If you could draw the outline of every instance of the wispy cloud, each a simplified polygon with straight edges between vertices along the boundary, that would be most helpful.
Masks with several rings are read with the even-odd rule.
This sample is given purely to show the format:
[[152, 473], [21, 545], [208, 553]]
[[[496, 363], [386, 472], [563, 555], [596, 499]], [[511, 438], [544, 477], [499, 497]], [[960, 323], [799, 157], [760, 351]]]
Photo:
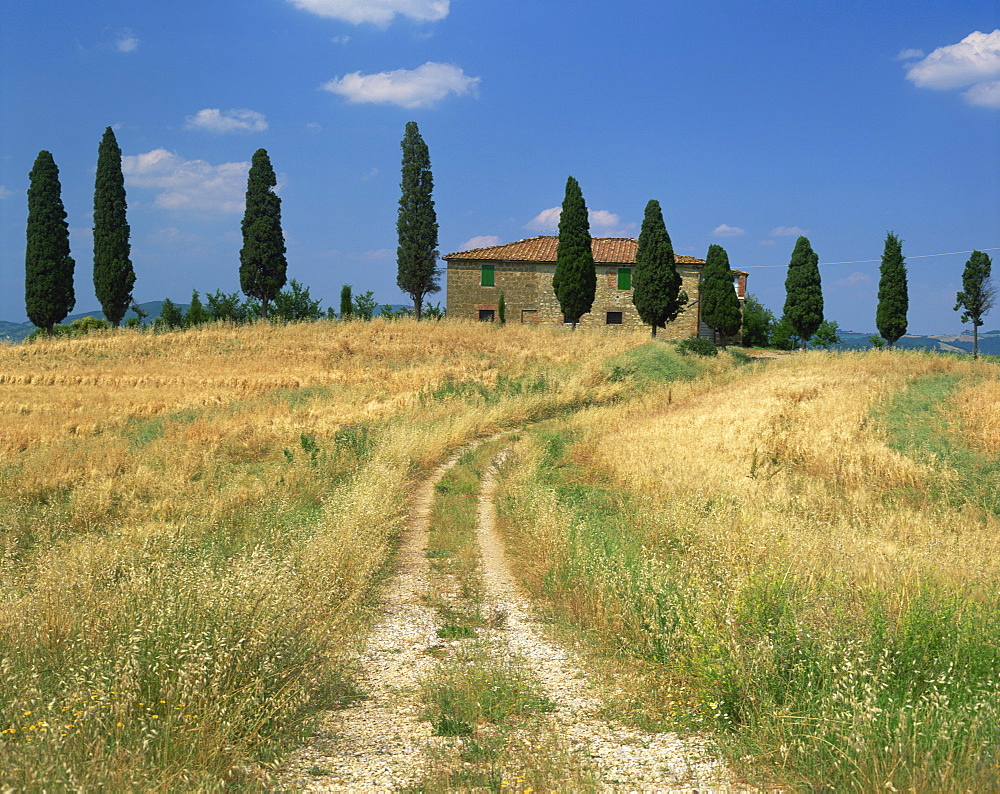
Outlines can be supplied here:
[[112, 31], [114, 38], [114, 47], [119, 52], [126, 53], [130, 53], [136, 50], [140, 44], [140, 40], [131, 28], [119, 28]]
[[466, 251], [480, 248], [484, 248], [499, 245], [503, 242], [499, 236], [493, 235], [479, 235], [471, 238], [462, 244], [457, 250], [462, 251]]
[[265, 116], [261, 113], [246, 109], [230, 109], [225, 111], [215, 108], [207, 108], [185, 118], [185, 129], [200, 130], [218, 134], [238, 132], [258, 132], [268, 130], [268, 125]]
[[919, 58], [923, 58], [925, 54], [922, 50], [913, 48], [907, 48], [900, 51], [895, 58], [895, 60], [911, 60]]
[[122, 158], [122, 169], [128, 186], [156, 190], [154, 206], [169, 210], [232, 214], [243, 211], [247, 176], [250, 166], [250, 162], [232, 162], [213, 165], [203, 160], [186, 160], [177, 154], [161, 148], [146, 153]]
[[0, 185], [0, 200], [4, 200], [12, 197], [15, 195], [15, 191], [12, 190], [3, 185]]
[[850, 287], [857, 286], [864, 286], [872, 283], [872, 278], [864, 273], [858, 272], [854, 272], [848, 276], [835, 280], [833, 285], [840, 286], [846, 286]]
[[353, 24], [369, 23], [383, 28], [391, 23], [398, 14], [419, 22], [437, 21], [447, 16], [450, 8], [450, 0], [289, 0], [294, 6], [320, 16], [337, 19]]
[[918, 87], [940, 90], [946, 90], [969, 87], [962, 95], [969, 104], [991, 107], [1000, 107], [1000, 28], [990, 33], [973, 32], [956, 44], [939, 47], [917, 62], [907, 66], [906, 77]]
[[[635, 232], [636, 223], [623, 223], [618, 214], [605, 210], [589, 210], [588, 215], [592, 236], [625, 236]], [[561, 205], [543, 210], [522, 227], [537, 232], [552, 232], [557, 231], [561, 212]]]
[[712, 235], [716, 237], [730, 238], [742, 236], [746, 234], [746, 230], [740, 227], [733, 226], [723, 223], [718, 226], [712, 231]]
[[809, 233], [809, 230], [796, 226], [778, 226], [770, 231], [770, 236], [774, 237], [799, 236], [805, 235]]
[[332, 80], [321, 86], [325, 90], [344, 97], [353, 103], [392, 104], [408, 109], [430, 108], [450, 94], [460, 95], [475, 94], [481, 78], [467, 76], [461, 68], [450, 64], [428, 62], [413, 70], [402, 69], [366, 75], [358, 71]]

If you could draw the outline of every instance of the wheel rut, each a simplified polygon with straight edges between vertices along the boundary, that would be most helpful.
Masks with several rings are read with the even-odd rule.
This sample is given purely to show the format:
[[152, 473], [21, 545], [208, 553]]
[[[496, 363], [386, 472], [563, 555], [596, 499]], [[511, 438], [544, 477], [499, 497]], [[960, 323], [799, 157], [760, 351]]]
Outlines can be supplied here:
[[[383, 592], [381, 615], [373, 627], [358, 662], [357, 684], [367, 697], [347, 707], [326, 713], [310, 742], [291, 755], [277, 775], [279, 791], [390, 791], [419, 788], [433, 776], [443, 740], [434, 736], [421, 699], [421, 683], [433, 675], [438, 663], [433, 652], [441, 648], [440, 617], [426, 597], [429, 592], [455, 588], [432, 569], [426, 553], [436, 485], [465, 453], [481, 444], [466, 447], [437, 469], [416, 488], [410, 516], [397, 553], [395, 571]], [[727, 791], [740, 789], [704, 744], [669, 733], [651, 733], [618, 725], [599, 718], [602, 690], [581, 656], [548, 636], [530, 601], [513, 579], [496, 526], [495, 496], [498, 472], [510, 449], [496, 457], [482, 475], [476, 509], [476, 538], [480, 548], [484, 611], [505, 618], [484, 637], [491, 653], [514, 655], [528, 667], [555, 708], [535, 726], [555, 738], [564, 752], [592, 771], [595, 791]], [[516, 776], [503, 789], [523, 790]]]

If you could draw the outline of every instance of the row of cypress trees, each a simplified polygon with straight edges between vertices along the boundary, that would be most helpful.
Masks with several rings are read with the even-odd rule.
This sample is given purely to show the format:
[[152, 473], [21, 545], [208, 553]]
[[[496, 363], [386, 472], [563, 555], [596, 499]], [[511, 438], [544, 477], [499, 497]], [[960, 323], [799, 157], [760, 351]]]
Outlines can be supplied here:
[[[58, 169], [50, 151], [41, 150], [29, 175], [25, 294], [26, 312], [31, 322], [48, 333], [71, 312], [75, 305], [74, 275], [75, 261], [70, 253], [67, 217], [62, 200]], [[112, 130], [108, 126], [99, 145], [94, 197], [93, 232], [94, 256], [93, 279], [96, 295], [108, 320], [116, 326], [120, 324], [131, 302], [135, 276], [130, 257], [129, 227], [126, 218], [126, 202], [120, 150]]]
[[[650, 199], [647, 204], [638, 241], [635, 266], [632, 277], [633, 302], [642, 321], [651, 326], [651, 335], [655, 338], [657, 330], [675, 319], [688, 302], [688, 297], [682, 289], [682, 279], [676, 268], [674, 252], [658, 200]], [[567, 181], [558, 230], [557, 262], [552, 285], [565, 318], [574, 329], [582, 316], [591, 311], [596, 291], [596, 278], [587, 208], [578, 181], [571, 175]], [[733, 288], [732, 275], [727, 253], [721, 246], [712, 245], [709, 249], [700, 285], [701, 315], [706, 324], [721, 334], [731, 336], [739, 331], [742, 319], [739, 300]]]

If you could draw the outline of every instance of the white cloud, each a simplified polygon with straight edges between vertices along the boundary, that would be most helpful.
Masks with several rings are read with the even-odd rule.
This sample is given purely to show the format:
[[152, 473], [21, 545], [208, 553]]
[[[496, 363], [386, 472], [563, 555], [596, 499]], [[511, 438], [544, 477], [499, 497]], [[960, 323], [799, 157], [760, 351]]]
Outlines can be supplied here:
[[[618, 214], [605, 210], [589, 210], [588, 216], [592, 234], [596, 236], [624, 236], [635, 231], [635, 223], [623, 223]], [[557, 232], [561, 211], [561, 205], [543, 210], [526, 224], [523, 228], [539, 232]]]
[[541, 232], [546, 231], [557, 231], [559, 220], [561, 213], [561, 207], [557, 206], [542, 211], [527, 223], [523, 228]]
[[792, 236], [801, 236], [809, 233], [809, 229], [803, 229], [797, 226], [778, 226], [771, 230], [770, 235], [775, 237]]
[[990, 81], [976, 84], [961, 94], [969, 104], [980, 106], [996, 108], [1000, 108], [1000, 81]]
[[861, 272], [855, 272], [847, 276], [834, 281], [834, 285], [839, 286], [849, 286], [866, 285], [872, 283], [871, 277]]
[[977, 31], [970, 34], [957, 44], [939, 47], [921, 60], [907, 67], [906, 77], [918, 87], [943, 90], [972, 86], [963, 95], [970, 104], [992, 107], [1000, 106], [996, 97], [997, 89], [994, 84], [1000, 77], [1000, 28], [988, 34]]
[[143, 154], [122, 157], [122, 169], [129, 186], [159, 191], [154, 200], [154, 206], [169, 210], [227, 213], [243, 212], [247, 178], [250, 162], [233, 162], [213, 165], [203, 160], [185, 160], [179, 155], [161, 148]]
[[712, 235], [718, 237], [737, 237], [742, 236], [747, 233], [743, 228], [728, 225], [724, 223], [718, 226], [712, 231]]
[[12, 190], [3, 185], [0, 185], [0, 200], [4, 200], [12, 197], [15, 195], [15, 191]]
[[263, 114], [252, 110], [238, 108], [222, 111], [216, 108], [207, 108], [199, 111], [192, 116], [185, 117], [185, 129], [202, 130], [218, 134], [237, 132], [260, 132], [268, 129], [268, 124]]
[[330, 38], [331, 43], [338, 44], [347, 44], [350, 40], [350, 36], [346, 35], [341, 35]]
[[466, 76], [461, 68], [450, 64], [428, 62], [413, 70], [400, 69], [395, 71], [366, 75], [356, 72], [332, 80], [321, 86], [325, 90], [343, 96], [349, 101], [355, 103], [394, 104], [407, 109], [431, 107], [451, 93], [459, 96], [475, 92], [481, 78]]
[[370, 23], [382, 27], [387, 26], [398, 15], [405, 16], [415, 21], [423, 22], [441, 20], [449, 14], [450, 0], [289, 0], [294, 6], [320, 16], [338, 19], [354, 24]]
[[464, 251], [480, 248], [484, 248], [499, 245], [503, 242], [499, 236], [493, 235], [481, 235], [471, 238], [461, 245], [457, 250]]
[[114, 31], [115, 38], [114, 45], [119, 52], [128, 53], [135, 51], [140, 44], [140, 40], [130, 28], [122, 28]]
[[895, 60], [910, 60], [918, 58], [923, 58], [925, 54], [922, 50], [913, 48], [908, 48], [901, 50], [895, 58]]

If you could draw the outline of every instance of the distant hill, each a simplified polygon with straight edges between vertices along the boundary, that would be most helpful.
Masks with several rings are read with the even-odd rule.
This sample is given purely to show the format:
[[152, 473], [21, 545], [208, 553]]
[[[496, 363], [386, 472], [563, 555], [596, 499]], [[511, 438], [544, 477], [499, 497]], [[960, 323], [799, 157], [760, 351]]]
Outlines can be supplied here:
[[[973, 348], [973, 333], [964, 331], [959, 334], [946, 334], [926, 336], [916, 335], [907, 335], [897, 341], [896, 346], [900, 348], [932, 350], [938, 352], [971, 353]], [[842, 343], [833, 348], [842, 350], [853, 349], [867, 349], [872, 346], [868, 340], [869, 333], [846, 331], [840, 331]], [[1000, 329], [986, 332], [981, 331], [979, 335], [979, 349], [982, 354], [1000, 355]]]

